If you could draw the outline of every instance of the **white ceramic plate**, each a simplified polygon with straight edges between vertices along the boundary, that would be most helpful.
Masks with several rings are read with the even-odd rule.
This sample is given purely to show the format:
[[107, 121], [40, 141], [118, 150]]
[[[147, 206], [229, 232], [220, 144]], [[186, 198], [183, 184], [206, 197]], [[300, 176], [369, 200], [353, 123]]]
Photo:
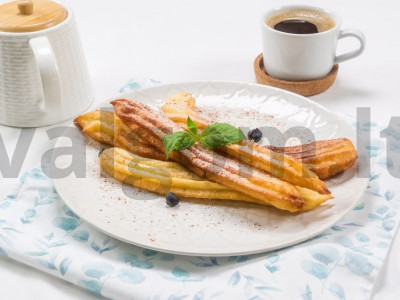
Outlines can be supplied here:
[[[327, 183], [335, 199], [330, 200], [315, 210], [299, 214], [292, 214], [275, 209], [254, 204], [228, 201], [193, 200], [182, 200], [178, 206], [173, 208], [167, 206], [163, 197], [122, 184], [100, 172], [97, 162], [100, 145], [83, 136], [77, 129], [73, 128], [69, 132], [76, 152], [75, 161], [71, 162], [71, 156], [60, 156], [55, 163], [59, 167], [65, 167], [71, 164], [82, 171], [86, 171], [83, 177], [74, 173], [66, 177], [54, 180], [57, 191], [66, 204], [79, 216], [100, 230], [120, 240], [143, 247], [166, 252], [189, 255], [222, 256], [257, 253], [292, 245], [315, 236], [333, 225], [354, 207], [366, 187], [368, 179], [356, 177], [356, 168], [352, 168], [340, 176]], [[228, 82], [195, 82], [164, 85], [132, 92], [121, 97], [136, 99], [157, 109], [166, 98], [179, 91], [186, 91], [193, 94], [197, 100], [197, 106], [208, 116], [221, 122], [228, 122], [236, 126], [251, 127], [271, 126], [283, 131], [294, 126], [302, 126], [310, 129], [314, 134], [316, 140], [346, 137], [355, 142], [355, 131], [337, 116], [314, 102], [298, 95], [281, 90], [260, 85]], [[56, 147], [71, 146], [71, 138], [59, 138]], [[359, 149], [358, 167], [366, 157], [363, 150]], [[289, 143], [298, 143], [298, 139], [290, 139]], [[300, 134], [300, 138], [305, 138], [305, 134]]]

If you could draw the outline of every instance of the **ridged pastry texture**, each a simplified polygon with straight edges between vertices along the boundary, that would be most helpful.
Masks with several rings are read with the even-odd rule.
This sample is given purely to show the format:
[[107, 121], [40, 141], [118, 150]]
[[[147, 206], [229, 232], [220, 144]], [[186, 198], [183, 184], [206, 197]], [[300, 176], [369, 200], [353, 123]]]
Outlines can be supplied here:
[[[225, 146], [219, 149], [227, 153], [231, 156], [251, 166], [262, 170], [274, 176], [292, 184], [314, 190], [322, 194], [328, 194], [330, 193], [324, 182], [304, 164], [297, 159], [271, 150], [257, 144], [252, 141], [246, 140], [239, 143]], [[162, 107], [163, 111], [168, 118], [177, 123], [184, 124], [188, 116], [197, 123], [198, 129], [203, 129], [213, 123], [203, 117], [195, 111], [195, 100], [192, 95], [184, 92], [174, 94], [172, 97], [167, 99]]]
[[113, 112], [101, 110], [97, 110], [92, 112], [87, 113], [75, 118], [74, 122], [82, 131], [84, 133], [99, 142], [113, 146], [122, 148], [141, 156], [161, 160], [165, 160], [165, 154], [161, 152], [157, 149], [150, 145], [140, 137], [140, 128], [136, 127], [132, 129], [125, 125]]
[[[352, 167], [357, 162], [357, 152], [351, 141], [345, 138], [317, 141], [313, 143], [296, 146], [281, 147], [271, 146], [264, 146], [270, 150], [294, 157], [303, 163], [321, 179], [329, 178]], [[165, 155], [157, 149], [150, 145], [139, 136], [141, 130], [138, 126], [135, 132], [125, 125], [113, 112], [96, 110], [91, 112], [86, 113], [78, 117], [74, 120], [75, 124], [86, 134], [97, 141], [106, 144], [111, 145], [125, 149], [135, 154], [148, 158], [153, 158], [159, 160], [166, 160]]]
[[130, 153], [120, 148], [110, 148], [103, 151], [99, 158], [99, 163], [102, 169], [108, 174], [118, 180], [140, 188], [164, 195], [169, 192], [173, 192], [180, 196], [189, 198], [243, 200], [243, 201], [260, 203], [261, 202], [244, 194], [236, 191], [231, 190], [222, 185], [205, 180], [189, 172], [177, 163], [171, 162], [165, 162], [151, 159], [147, 159]]
[[[172, 152], [171, 159], [181, 164], [194, 173], [199, 176], [221, 184], [227, 187], [240, 192], [244, 192], [248, 195], [259, 200], [264, 201], [277, 208], [293, 212], [300, 211], [304, 205], [304, 200], [296, 188], [291, 184], [274, 177], [262, 171], [236, 160], [206, 149], [200, 145], [196, 144], [188, 149]], [[184, 130], [181, 126], [175, 123], [149, 107], [135, 100], [120, 99], [110, 102], [114, 107], [116, 115], [130, 128], [138, 126], [147, 131], [146, 135], [141, 137], [146, 139], [149, 143], [160, 151], [165, 152], [162, 139], [165, 135]]]
[[314, 171], [321, 179], [329, 178], [352, 167], [357, 162], [357, 152], [351, 141], [345, 138], [338, 138], [340, 139], [325, 140], [297, 146], [285, 147], [281, 147], [267, 146], [267, 148], [273, 151], [285, 154], [298, 159], [307, 165], [309, 169]]
[[[109, 149], [104, 151], [99, 160], [101, 167], [111, 176], [117, 179], [133, 186], [161, 194], [164, 194], [170, 191], [174, 192], [183, 197], [238, 200], [263, 204], [268, 204], [246, 195], [213, 182], [207, 181], [187, 171], [181, 165], [171, 162], [164, 162], [158, 159], [160, 155], [163, 160], [166, 155], [153, 147], [143, 143], [143, 140], [138, 135], [129, 133], [129, 128], [112, 112], [95, 110], [97, 111], [86, 113], [76, 118], [75, 123], [83, 132], [95, 140], [102, 143], [114, 146], [118, 145], [123, 149], [114, 148], [113, 152]], [[202, 181], [202, 186], [206, 185], [209, 192], [200, 191], [196, 186], [191, 183], [183, 189], [168, 189], [169, 186], [164, 186], [158, 182], [154, 174], [159, 174], [160, 170], [153, 172], [150, 168], [146, 175], [146, 179], [138, 180], [141, 173], [134, 168], [127, 168], [131, 165], [130, 161], [160, 169], [167, 170], [170, 174], [164, 174], [165, 177], [171, 176], [175, 178], [174, 181], [180, 183], [180, 179]], [[296, 186], [296, 188], [301, 195], [305, 203], [301, 211], [313, 209], [333, 197], [329, 195], [322, 195], [314, 191]], [[120, 140], [125, 141], [120, 144]], [[123, 151], [122, 149], [130, 151]]]
[[[118, 180], [139, 188], [163, 195], [169, 192], [173, 192], [179, 196], [187, 198], [233, 200], [269, 205], [268, 202], [253, 198], [245, 194], [216, 183], [205, 180], [189, 172], [179, 164], [174, 162], [167, 162], [141, 157], [119, 148], [110, 148], [103, 151], [99, 157], [99, 163], [102, 169], [109, 175]], [[301, 188], [299, 188], [305, 199], [305, 204], [301, 211], [311, 210], [317, 207], [322, 203], [331, 198], [329, 195], [321, 195], [313, 191]]]

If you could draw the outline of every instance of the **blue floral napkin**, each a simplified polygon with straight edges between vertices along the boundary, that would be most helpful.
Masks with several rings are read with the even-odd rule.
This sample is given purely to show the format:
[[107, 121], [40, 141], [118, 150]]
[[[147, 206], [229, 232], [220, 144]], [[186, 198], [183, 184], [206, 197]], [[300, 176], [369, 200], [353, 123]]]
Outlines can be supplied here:
[[[375, 280], [386, 256], [398, 223], [400, 207], [398, 180], [390, 175], [387, 169], [394, 167], [386, 159], [385, 143], [376, 138], [368, 149], [372, 162], [372, 174], [368, 188], [358, 205], [341, 221], [323, 233], [305, 242], [276, 251], [262, 254], [219, 258], [209, 257], [192, 257], [167, 254], [130, 245], [111, 238], [88, 225], [71, 211], [57, 195], [51, 179], [45, 176], [41, 169], [36, 168], [24, 174], [6, 198], [0, 202], [0, 254], [24, 263], [83, 287], [97, 294], [116, 299], [306, 299], [368, 299]], [[156, 80], [143, 81], [131, 80], [121, 91], [157, 84]], [[376, 133], [378, 125], [371, 123], [362, 125]]]

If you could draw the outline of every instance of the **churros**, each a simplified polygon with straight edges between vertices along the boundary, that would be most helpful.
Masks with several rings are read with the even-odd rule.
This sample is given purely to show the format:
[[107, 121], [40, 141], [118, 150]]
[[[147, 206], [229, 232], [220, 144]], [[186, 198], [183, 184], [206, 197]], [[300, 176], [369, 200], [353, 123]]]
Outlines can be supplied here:
[[[263, 146], [271, 150], [294, 157], [303, 163], [321, 179], [326, 179], [346, 170], [354, 165], [357, 159], [357, 152], [350, 140], [343, 138], [329, 140], [317, 141], [313, 143], [296, 146], [283, 147], [269, 146]], [[140, 132], [140, 128], [137, 128], [137, 133], [132, 132], [113, 112], [96, 110], [96, 111], [86, 113], [78, 117], [74, 120], [75, 124], [86, 134], [95, 140], [102, 143], [126, 149], [132, 153], [148, 158], [160, 160], [166, 160], [165, 155], [157, 149], [147, 144], [145, 140], [139, 137]], [[182, 117], [182, 122], [185, 121]]]
[[[189, 172], [179, 164], [174, 162], [167, 162], [141, 157], [119, 148], [110, 148], [103, 151], [99, 157], [99, 163], [102, 169], [108, 174], [118, 180], [139, 188], [163, 195], [169, 192], [173, 192], [178, 195], [186, 198], [209, 199], [235, 200], [268, 205], [268, 203], [251, 197], [243, 193], [228, 188], [219, 184], [205, 180]], [[297, 188], [305, 200], [305, 204], [301, 211], [311, 210], [332, 197], [328, 195], [321, 195], [313, 191], [298, 187]]]
[[[188, 149], [172, 152], [171, 159], [184, 165], [185, 167], [199, 176], [218, 183], [236, 191], [246, 191], [247, 195], [281, 209], [293, 212], [300, 211], [303, 207], [305, 203], [303, 198], [297, 189], [291, 184], [274, 177], [262, 171], [236, 160], [205, 149], [201, 145], [196, 145]], [[120, 99], [110, 102], [114, 107], [115, 113], [129, 128], [140, 127], [146, 131], [145, 136], [142, 137], [161, 152], [165, 152], [161, 137], [171, 133], [184, 130], [181, 126], [176, 124], [151, 108], [137, 101], [124, 99]]]
[[304, 163], [322, 179], [331, 177], [352, 167], [357, 162], [357, 152], [351, 141], [345, 138], [338, 138], [340, 139], [325, 140], [297, 146], [283, 147], [265, 146], [271, 150], [291, 156], [300, 160]]
[[[176, 192], [179, 196], [195, 198], [223, 199], [240, 200], [262, 204], [266, 204], [244, 194], [224, 187], [215, 183], [200, 179], [207, 184], [207, 190], [213, 189], [216, 186], [221, 186], [215, 190], [205, 193], [196, 188], [192, 189], [191, 186], [183, 191], [175, 189], [168, 190], [167, 186], [162, 187], [152, 173], [148, 173], [145, 180], [138, 180], [139, 175], [131, 174], [136, 172], [135, 169], [127, 169], [127, 159], [156, 168], [168, 170], [175, 169], [173, 175], [179, 183], [179, 178], [199, 181], [200, 177], [189, 172], [177, 163], [160, 161], [159, 156], [164, 160], [165, 154], [154, 148], [153, 151], [142, 151], [152, 146], [144, 147], [142, 144], [143, 140], [139, 140], [136, 135], [129, 135], [129, 129], [113, 112], [96, 110], [82, 115], [76, 118], [75, 122], [82, 131], [84, 133], [99, 142], [113, 146], [122, 148], [132, 153], [128, 156], [128, 152], [122, 152], [122, 149], [115, 148], [114, 153], [111, 154], [111, 150], [104, 150], [105, 154], [100, 155], [100, 165], [109, 175], [136, 187], [163, 194], [169, 191]], [[310, 210], [333, 197], [329, 195], [322, 195], [310, 190], [296, 186], [305, 203], [301, 211]], [[112, 165], [113, 161], [111, 156], [118, 152], [118, 160], [116, 160], [116, 169]], [[125, 157], [125, 167], [121, 166], [121, 157]], [[120, 143], [117, 139], [127, 140], [127, 143]], [[125, 173], [117, 171], [122, 168], [125, 169]], [[171, 172], [165, 176], [171, 176]], [[178, 169], [180, 173], [176, 172]]]
[[[215, 152], [196, 144], [188, 149], [172, 152], [171, 159], [176, 162], [165, 161], [165, 152], [161, 137], [174, 132], [185, 130], [185, 123], [188, 116], [195, 122], [200, 130], [212, 123], [195, 111], [195, 99], [188, 93], [179, 93], [168, 99], [162, 108], [165, 116], [145, 105], [133, 100], [121, 99], [112, 102], [115, 112], [97, 110], [77, 117], [74, 121], [84, 133], [98, 141], [115, 147], [104, 151], [99, 158], [99, 163], [104, 171], [118, 180], [142, 189], [161, 194], [173, 192], [180, 196], [190, 198], [238, 200], [272, 206], [292, 212], [299, 212], [309, 210], [332, 198], [324, 183], [314, 173], [323, 178], [330, 177], [353, 166], [357, 158], [357, 153], [352, 143], [347, 139], [320, 141], [305, 145], [286, 147], [262, 146], [247, 140], [220, 148]], [[227, 154], [218, 154], [219, 150]]]
[[[262, 170], [289, 183], [316, 191], [322, 194], [328, 194], [330, 193], [324, 182], [318, 178], [316, 174], [310, 170], [307, 166], [295, 158], [271, 150], [255, 143], [252, 141], [246, 140], [235, 144], [229, 145], [221, 147], [220, 149], [235, 158], [251, 166]], [[189, 93], [178, 93], [167, 99], [162, 109], [166, 117], [178, 124], [184, 122], [188, 116], [197, 123], [198, 128], [203, 129], [212, 123], [195, 112], [195, 100]]]
[[103, 151], [99, 158], [99, 163], [102, 169], [108, 174], [118, 180], [139, 188], [164, 195], [168, 192], [173, 192], [180, 196], [189, 198], [210, 199], [217, 199], [240, 200], [259, 203], [259, 201], [239, 192], [231, 190], [220, 184], [204, 180], [201, 178], [189, 172], [177, 163], [171, 162], [165, 162], [152, 159], [147, 159], [133, 154], [119, 148], [110, 148]]
[[145, 142], [140, 136], [140, 128], [136, 127], [132, 130], [123, 123], [113, 112], [100, 110], [98, 110], [87, 113], [75, 118], [74, 123], [86, 134], [98, 142], [125, 149], [131, 152], [144, 157], [160, 160], [165, 160], [165, 154]]

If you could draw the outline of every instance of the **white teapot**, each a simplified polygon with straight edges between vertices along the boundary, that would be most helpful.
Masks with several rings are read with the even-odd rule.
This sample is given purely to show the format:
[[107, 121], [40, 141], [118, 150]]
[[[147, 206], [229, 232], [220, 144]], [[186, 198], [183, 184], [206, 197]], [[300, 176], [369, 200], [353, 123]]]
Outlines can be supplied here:
[[9, 2], [0, 5], [0, 124], [18, 127], [36, 127], [50, 125], [66, 120], [79, 114], [89, 107], [94, 99], [94, 95], [82, 47], [79, 37], [72, 10], [59, 3], [46, 0], [40, 0], [34, 1], [25, 0]]

